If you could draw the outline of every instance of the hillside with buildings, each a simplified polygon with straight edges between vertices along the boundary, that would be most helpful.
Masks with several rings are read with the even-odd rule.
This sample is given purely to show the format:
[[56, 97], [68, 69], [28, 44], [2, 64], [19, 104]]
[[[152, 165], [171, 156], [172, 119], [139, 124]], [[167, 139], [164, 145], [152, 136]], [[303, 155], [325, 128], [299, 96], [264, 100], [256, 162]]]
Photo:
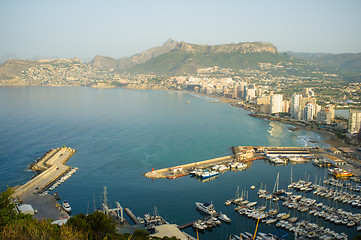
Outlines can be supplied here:
[[260, 114], [297, 121], [307, 124], [316, 123], [317, 128], [320, 125], [335, 129], [345, 136], [347, 128], [350, 134], [356, 133], [359, 128], [359, 113], [350, 112], [351, 123], [334, 118], [334, 108], [361, 108], [361, 81], [350, 81], [344, 70], [328, 67], [319, 63], [305, 61], [286, 54], [280, 54], [272, 44], [259, 42], [251, 43], [228, 44], [212, 46], [191, 44], [169, 40], [162, 46], [153, 48], [140, 53], [129, 58], [115, 59], [98, 56], [89, 64], [82, 63], [78, 58], [68, 59], [24, 60], [10, 60], [0, 65], [0, 86], [29, 86], [85, 86], [102, 88], [107, 87], [117, 87], [143, 89], [183, 90], [218, 97], [233, 99], [243, 106]]
[[314, 53], [294, 52], [287, 52], [288, 54], [298, 58], [314, 62], [316, 62], [329, 66], [347, 69], [356, 72], [361, 73], [361, 53], [343, 53], [339, 54], [323, 53]]

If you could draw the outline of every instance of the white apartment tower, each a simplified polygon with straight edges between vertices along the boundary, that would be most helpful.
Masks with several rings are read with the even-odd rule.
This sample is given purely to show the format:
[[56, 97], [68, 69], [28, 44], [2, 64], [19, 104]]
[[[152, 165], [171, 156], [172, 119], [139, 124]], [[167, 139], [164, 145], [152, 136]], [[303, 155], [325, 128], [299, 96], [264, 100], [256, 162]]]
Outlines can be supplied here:
[[271, 110], [270, 112], [271, 114], [283, 112], [283, 95], [279, 94], [276, 94], [271, 96]]
[[313, 120], [315, 113], [315, 105], [314, 105], [311, 103], [307, 103], [305, 107], [304, 106], [304, 110], [303, 119], [307, 121]]
[[294, 119], [300, 119], [300, 99], [301, 95], [297, 94], [293, 94], [292, 97], [290, 109], [291, 117]]
[[348, 132], [352, 133], [356, 133], [360, 131], [361, 125], [361, 110], [356, 110], [350, 109], [349, 112], [349, 119]]
[[256, 95], [256, 89], [255, 85], [251, 84], [244, 87], [245, 91], [244, 92], [245, 96], [245, 100], [248, 101], [254, 100]]

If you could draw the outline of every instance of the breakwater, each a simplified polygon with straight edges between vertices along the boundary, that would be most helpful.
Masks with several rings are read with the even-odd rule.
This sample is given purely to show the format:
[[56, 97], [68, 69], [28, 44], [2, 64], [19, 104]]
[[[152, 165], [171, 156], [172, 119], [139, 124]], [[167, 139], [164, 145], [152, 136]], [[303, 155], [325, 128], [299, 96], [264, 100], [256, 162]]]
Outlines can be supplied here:
[[69, 158], [74, 154], [75, 150], [68, 147], [63, 147], [61, 148], [53, 149], [48, 152], [42, 159], [35, 164], [31, 166], [31, 169], [41, 172], [29, 181], [21, 186], [15, 187], [15, 191], [12, 196], [15, 198], [27, 193], [40, 193], [53, 182], [56, 180], [68, 171], [69, 171], [70, 167], [65, 165]]
[[233, 155], [201, 161], [156, 170], [152, 169], [152, 171], [145, 173], [144, 176], [152, 179], [159, 178], [164, 178], [173, 179], [185, 176], [191, 174], [197, 175], [198, 170], [204, 172], [204, 169], [210, 169], [214, 171], [212, 176], [207, 175], [203, 178], [206, 178], [218, 175], [216, 172], [220, 172], [231, 169], [240, 170], [250, 166], [245, 163], [257, 160], [268, 160], [274, 164], [287, 164], [288, 162], [295, 163], [303, 163], [314, 159], [314, 164], [317, 165], [319, 161], [325, 161], [329, 164], [328, 166], [340, 167], [354, 173], [356, 176], [361, 176], [359, 166], [355, 166], [355, 163], [349, 160], [336, 152], [333, 152], [332, 148], [328, 149], [324, 149], [316, 147], [272, 147], [236, 146], [232, 147]]
[[188, 175], [193, 168], [205, 168], [215, 164], [220, 163], [228, 162], [234, 160], [234, 155], [229, 155], [231, 156], [228, 156], [217, 158], [202, 161], [185, 164], [176, 166], [175, 167], [165, 168], [157, 170], [153, 170], [150, 172], [145, 173], [145, 177], [152, 178], [176, 178], [177, 176], [181, 177], [182, 176]]

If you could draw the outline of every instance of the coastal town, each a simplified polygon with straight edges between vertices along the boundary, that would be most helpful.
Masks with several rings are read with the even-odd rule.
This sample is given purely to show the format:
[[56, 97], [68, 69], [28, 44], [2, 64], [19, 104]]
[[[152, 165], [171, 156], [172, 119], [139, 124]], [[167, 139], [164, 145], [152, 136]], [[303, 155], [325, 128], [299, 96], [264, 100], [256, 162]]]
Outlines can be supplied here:
[[[174, 76], [163, 76], [148, 74], [129, 75], [97, 69], [81, 63], [78, 58], [67, 60], [45, 60], [40, 64], [30, 68], [23, 72], [21, 78], [24, 85], [47, 86], [87, 86], [99, 88], [120, 87], [133, 89], [158, 89], [184, 91], [219, 98], [232, 104], [252, 111], [253, 116], [289, 122], [309, 126], [313, 128], [326, 130], [334, 133], [345, 142], [356, 145], [360, 142], [356, 139], [360, 128], [361, 116], [361, 83], [353, 82], [346, 82], [338, 75], [320, 71], [311, 73], [304, 70], [296, 75], [285, 74], [281, 69], [304, 69], [304, 64], [294, 65], [294, 63], [280, 63], [276, 65], [269, 63], [259, 63], [257, 69], [239, 70], [215, 66], [197, 69], [197, 74]], [[348, 118], [336, 117], [334, 111], [338, 109], [350, 109]]]
[[[246, 190], [231, 199], [225, 199], [225, 206], [232, 205], [237, 213], [255, 219], [261, 224], [272, 225], [307, 239], [314, 239], [323, 236], [327, 239], [347, 239], [347, 233], [335, 231], [305, 220], [296, 212], [293, 217], [284, 209], [277, 207], [266, 208], [267, 201], [274, 202], [283, 201], [282, 205], [290, 209], [323, 218], [327, 221], [344, 225], [357, 231], [361, 230], [361, 216], [353, 211], [347, 211], [327, 204], [325, 199], [332, 199], [357, 208], [361, 202], [359, 195], [361, 178], [361, 108], [361, 83], [346, 83], [337, 75], [319, 71], [305, 77], [271, 74], [288, 67], [293, 68], [298, 66], [281, 64], [259, 63], [259, 70], [243, 70], [238, 72], [233, 69], [214, 66], [197, 70], [197, 74], [181, 76], [160, 76], [148, 74], [130, 75], [100, 70], [83, 64], [77, 59], [69, 60], [50, 60], [23, 71], [21, 79], [28, 86], [84, 86], [100, 88], [155, 89], [186, 92], [215, 98], [211, 103], [224, 102], [249, 111], [250, 116], [290, 124], [289, 130], [293, 132], [302, 129], [318, 132], [325, 135], [330, 144], [330, 148], [308, 147], [232, 146], [233, 155], [183, 164], [176, 166], [166, 166], [162, 169], [153, 169], [143, 175], [153, 180], [158, 178], [175, 179], [188, 176], [202, 182], [212, 181], [228, 171], [236, 172], [247, 171], [255, 161], [264, 161], [273, 166], [283, 166], [289, 164], [310, 164], [319, 168], [328, 168], [329, 177], [314, 183], [305, 179], [290, 182], [289, 190], [275, 189], [270, 191], [260, 188], [258, 193], [260, 200], [249, 199]], [[62, 225], [70, 219], [71, 207], [67, 199], [59, 203], [60, 197], [55, 190], [60, 184], [76, 172], [77, 168], [70, 168], [64, 164], [76, 150], [68, 148], [53, 149], [30, 167], [39, 174], [24, 185], [17, 187], [13, 196], [20, 212], [32, 214], [36, 219], [51, 218], [54, 224]], [[231, 223], [231, 218], [224, 213], [215, 211], [212, 204], [196, 202], [197, 209], [210, 215], [187, 223], [170, 224], [157, 213], [137, 217], [131, 210], [116, 202], [116, 208], [108, 207], [106, 186], [104, 189], [104, 201], [101, 206], [101, 211], [113, 218], [118, 230], [132, 232], [136, 229], [146, 229], [153, 237], [175, 236], [179, 239], [196, 239], [183, 230], [191, 227], [196, 233], [219, 226], [222, 222]], [[234, 235], [232, 239], [253, 239], [256, 235], [258, 239], [282, 239], [281, 235], [260, 232], [253, 234], [246, 232]], [[347, 117], [336, 116], [335, 111], [341, 109], [348, 110]], [[337, 188], [329, 188], [333, 183]], [[123, 215], [123, 210], [126, 214], [128, 221]], [[256, 189], [253, 184], [250, 189]]]

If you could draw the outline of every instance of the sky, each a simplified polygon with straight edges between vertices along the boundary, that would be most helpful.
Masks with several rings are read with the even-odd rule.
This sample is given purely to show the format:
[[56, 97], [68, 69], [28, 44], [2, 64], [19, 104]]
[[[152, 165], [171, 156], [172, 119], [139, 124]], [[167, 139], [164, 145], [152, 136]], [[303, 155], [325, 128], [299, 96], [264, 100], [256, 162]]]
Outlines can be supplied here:
[[183, 41], [196, 44], [222, 44], [259, 41], [272, 43], [281, 51], [339, 53], [348, 52], [352, 53], [361, 52], [361, 0], [355, 0], [248, 0], [224, 0], [220, 1], [206, 0], [184, 0], [180, 1], [168, 0], [27, 0], [0, 0], [0, 55], [7, 53], [12, 53], [21, 58], [31, 58], [37, 55], [44, 56], [54, 56], [64, 58], [79, 57], [83, 59], [91, 59], [96, 55], [109, 56], [117, 59], [126, 56], [130, 56], [153, 47], [161, 45], [170, 38], [177, 41]]

